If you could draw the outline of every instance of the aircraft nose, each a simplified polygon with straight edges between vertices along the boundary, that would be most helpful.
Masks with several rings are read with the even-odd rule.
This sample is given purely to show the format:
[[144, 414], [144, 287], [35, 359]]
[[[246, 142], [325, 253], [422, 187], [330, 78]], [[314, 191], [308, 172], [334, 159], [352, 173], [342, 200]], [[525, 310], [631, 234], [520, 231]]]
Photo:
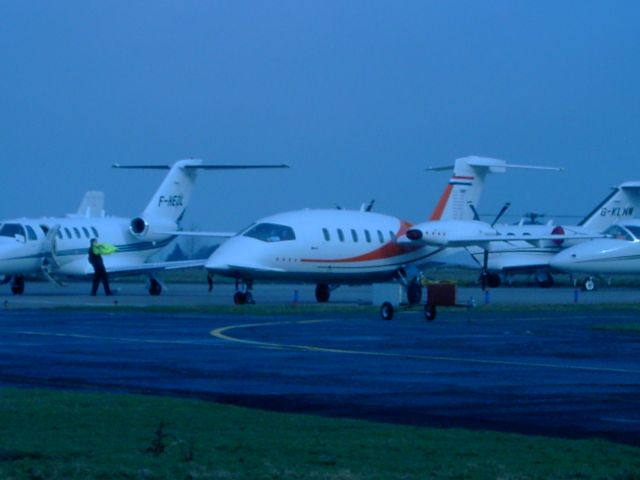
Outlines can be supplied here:
[[[205, 268], [211, 270], [229, 270], [230, 265], [236, 265], [240, 261], [239, 254], [242, 250], [239, 246], [235, 245], [234, 239], [230, 239], [224, 244], [219, 247], [210, 255], [205, 264]], [[241, 255], [241, 257], [246, 257], [246, 255]]]
[[576, 262], [579, 256], [578, 253], [571, 248], [570, 248], [556, 254], [551, 260], [550, 263], [551, 267], [558, 270], [570, 270], [571, 268]]

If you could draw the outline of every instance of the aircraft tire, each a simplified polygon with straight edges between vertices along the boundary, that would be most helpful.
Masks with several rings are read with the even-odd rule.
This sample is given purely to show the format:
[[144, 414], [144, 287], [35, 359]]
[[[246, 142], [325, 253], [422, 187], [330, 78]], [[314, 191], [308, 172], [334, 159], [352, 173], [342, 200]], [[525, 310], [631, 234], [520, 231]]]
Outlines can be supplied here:
[[435, 320], [437, 313], [436, 306], [434, 305], [425, 304], [424, 310], [424, 314], [425, 318], [427, 321], [431, 321]]
[[497, 288], [501, 285], [502, 281], [500, 275], [496, 273], [488, 273], [486, 279], [486, 283], [489, 288]]
[[582, 288], [583, 291], [587, 291], [590, 292], [595, 290], [596, 289], [596, 285], [595, 281], [591, 278], [587, 278], [583, 283]]
[[380, 314], [382, 319], [388, 321], [393, 319], [394, 313], [394, 309], [393, 305], [389, 302], [384, 302], [381, 306], [380, 310]]
[[150, 295], [153, 296], [158, 296], [161, 294], [162, 290], [162, 285], [156, 280], [151, 278], [150, 283], [149, 290], [148, 290]]
[[233, 297], [234, 304], [239, 305], [243, 305], [247, 303], [246, 293], [240, 291], [236, 291]]
[[317, 284], [316, 287], [315, 292], [315, 296], [318, 303], [326, 303], [329, 301], [330, 297], [330, 290], [329, 285], [325, 284]]

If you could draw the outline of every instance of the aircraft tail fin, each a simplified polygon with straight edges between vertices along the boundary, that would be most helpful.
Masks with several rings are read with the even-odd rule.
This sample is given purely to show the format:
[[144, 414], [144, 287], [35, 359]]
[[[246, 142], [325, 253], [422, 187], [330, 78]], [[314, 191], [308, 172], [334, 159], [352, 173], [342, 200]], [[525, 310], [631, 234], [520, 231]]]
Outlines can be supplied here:
[[597, 232], [602, 232], [611, 225], [621, 220], [629, 219], [634, 217], [636, 213], [640, 211], [640, 181], [635, 181], [631, 182], [626, 182], [612, 189], [611, 193], [590, 212], [578, 225]]
[[176, 162], [172, 165], [126, 165], [114, 164], [113, 168], [130, 169], [157, 169], [169, 171], [141, 215], [146, 219], [153, 219], [162, 221], [165, 225], [169, 222], [176, 223], [182, 218], [191, 198], [197, 175], [197, 170], [222, 170], [288, 168], [287, 164], [269, 165], [203, 165], [201, 159], [184, 159]]
[[105, 215], [104, 202], [105, 197], [104, 192], [98, 191], [87, 191], [82, 199], [77, 211], [77, 216], [92, 218], [98, 217], [102, 217]]
[[524, 165], [510, 164], [503, 160], [474, 156], [456, 159], [454, 166], [433, 167], [426, 169], [430, 171], [441, 171], [453, 169], [453, 174], [450, 180], [431, 215], [430, 220], [473, 220], [476, 214], [474, 210], [478, 203], [483, 189], [486, 175], [490, 173], [504, 173], [507, 168], [519, 168], [557, 171], [562, 169], [551, 167], [544, 167]]

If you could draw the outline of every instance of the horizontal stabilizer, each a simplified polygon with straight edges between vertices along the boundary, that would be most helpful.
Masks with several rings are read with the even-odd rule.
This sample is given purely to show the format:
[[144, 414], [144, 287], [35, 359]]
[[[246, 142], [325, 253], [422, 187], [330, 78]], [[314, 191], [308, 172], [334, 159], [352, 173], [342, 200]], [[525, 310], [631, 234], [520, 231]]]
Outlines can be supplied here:
[[164, 235], [176, 236], [193, 237], [200, 237], [223, 238], [231, 238], [237, 234], [234, 232], [211, 232], [189, 231], [158, 231], [157, 234]]
[[[204, 165], [183, 165], [181, 168], [188, 170], [228, 170], [251, 169], [265, 169], [286, 168], [290, 168], [290, 166], [286, 164], [248, 165]], [[112, 168], [127, 169], [143, 169], [166, 170], [170, 170], [173, 165], [122, 165], [117, 163], [112, 165]]]
[[201, 259], [199, 260], [169, 261], [167, 262], [152, 262], [126, 266], [121, 266], [107, 267], [107, 270], [110, 275], [119, 276], [137, 275], [161, 271], [166, 271], [180, 269], [200, 268], [205, 266], [206, 259]]
[[[558, 171], [562, 171], [563, 169], [559, 167], [554, 167], [514, 164], [510, 164], [503, 160], [486, 157], [472, 156], [461, 159], [470, 167], [484, 168], [488, 169], [490, 173], [503, 173], [506, 168], [514, 168], [538, 170]], [[449, 171], [454, 169], [455, 165], [445, 165], [447, 166], [429, 167], [425, 169], [428, 171]]]

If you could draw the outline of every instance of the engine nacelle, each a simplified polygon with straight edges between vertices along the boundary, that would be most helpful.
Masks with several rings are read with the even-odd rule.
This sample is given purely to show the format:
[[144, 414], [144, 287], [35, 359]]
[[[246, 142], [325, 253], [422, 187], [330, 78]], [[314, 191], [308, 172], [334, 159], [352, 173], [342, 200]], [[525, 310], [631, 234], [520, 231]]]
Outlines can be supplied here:
[[130, 221], [129, 230], [132, 235], [137, 238], [143, 238], [149, 240], [156, 240], [160, 238], [164, 238], [172, 232], [177, 230], [177, 225], [172, 221], [164, 219], [148, 219], [141, 217], [135, 217]]
[[495, 235], [495, 230], [491, 227], [483, 222], [451, 220], [444, 220], [440, 221], [430, 221], [417, 224], [407, 231], [401, 240], [402, 244], [425, 245], [429, 245], [439, 247], [445, 247], [450, 246], [454, 243], [469, 237], [478, 237], [484, 235]]

